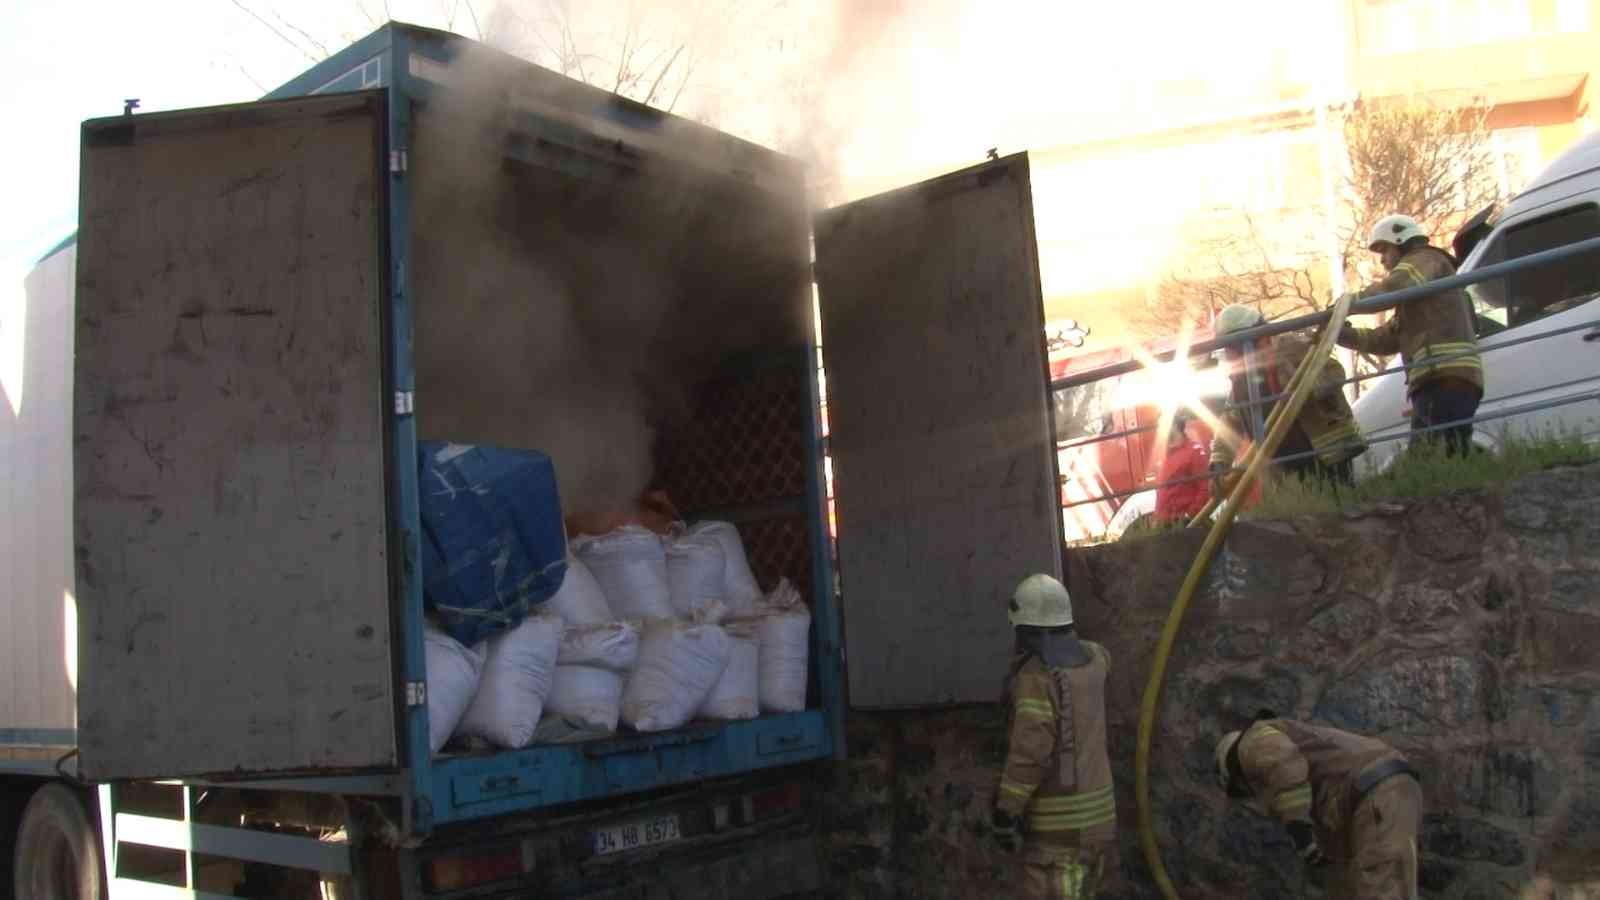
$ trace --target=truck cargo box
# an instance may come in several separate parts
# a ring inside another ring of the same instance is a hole
[[[1005,594],[1027,573],[1060,570],[1042,322],[1026,157],[1014,156],[830,212],[815,228],[834,433],[823,436],[808,199],[796,161],[436,31],[390,24],[255,104],[91,121],[84,126],[74,434],[81,771],[91,779],[187,778],[401,798],[405,832],[824,758],[843,752],[844,677],[840,601],[824,495],[824,456],[838,464],[842,584],[853,603],[850,687],[864,707],[993,700],[1006,660]],[[688,518],[733,521],[763,588],[790,579],[811,607],[811,683],[803,712],[505,752],[429,754],[422,622],[430,568],[419,504],[417,445],[428,440],[533,449],[552,457],[567,511],[621,499],[616,487],[662,489]],[[549,429],[554,413],[586,425]]]

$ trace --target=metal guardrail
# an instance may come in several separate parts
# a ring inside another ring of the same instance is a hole
[[[1400,303],[1516,273],[1600,250],[1600,236],[1536,253],[1411,287],[1361,300],[1353,304],[1350,312],[1352,316],[1384,311]],[[1320,326],[1329,319],[1329,311],[1323,311],[1277,321],[1196,344],[1185,349],[1188,356],[1208,354],[1222,348],[1284,333]],[[1141,360],[1131,360],[1076,374],[1050,382],[1052,392],[1136,371],[1146,366]],[[1156,361],[1165,362],[1175,358],[1176,350],[1151,354]]]
[[[1600,238],[1592,238],[1360,301],[1352,306],[1352,315],[1381,311],[1411,300],[1537,268],[1600,251]],[[1380,426],[1360,440],[1333,447],[1273,457],[1275,466],[1310,459],[1329,449],[1343,449],[1375,445],[1482,422],[1490,422],[1600,398],[1600,390],[1584,390],[1424,428],[1411,429],[1408,419]],[[1321,325],[1329,319],[1329,312],[1320,312],[1269,323],[1188,347],[1189,357],[1211,353],[1220,348]],[[1446,360],[1487,353],[1577,332],[1600,330],[1600,317],[1585,322],[1504,340],[1467,352],[1430,357],[1423,365],[1430,368]],[[1225,471],[1241,471],[1238,467],[1161,481],[1144,482],[1134,487],[1061,504],[1064,509],[1120,499],[1165,487],[1210,479]],[[1052,393],[1145,369],[1146,360],[1132,360],[1076,374],[1050,383]],[[1103,442],[1157,431],[1161,425],[1148,425],[1061,442],[1057,450],[1080,450]],[[1483,401],[1496,403],[1600,381],[1598,374],[1487,398]],[[1207,408],[1218,416],[1245,409],[1265,409],[1284,397],[1283,392]],[[1361,373],[1339,380],[1338,386],[1372,380],[1417,368],[1419,364],[1392,366],[1377,372]],[[1172,360],[1179,350],[1152,355],[1156,361]],[[1600,296],[1587,302],[1600,303]]]
[[[1600,400],[1600,389],[1568,395],[1552,400],[1499,410],[1469,419],[1457,420],[1397,434],[1369,437],[1360,442],[1350,441],[1324,449],[1348,449],[1401,440],[1408,440],[1417,435],[1451,429],[1470,422],[1474,424],[1521,415],[1546,409],[1589,400]],[[1243,466],[1236,465],[1202,474],[1171,479],[1068,504],[1062,504],[1062,508],[1069,508],[1095,502],[1128,497],[1162,487],[1200,481],[1207,481],[1220,474],[1243,471]],[[1271,461],[1274,465],[1312,458],[1324,450],[1312,450],[1294,454],[1274,456]]]
[[[1432,366],[1440,362],[1490,352],[1575,332],[1600,328],[1600,318],[1586,322],[1509,340],[1490,346],[1479,346],[1476,351],[1432,356],[1425,365]],[[1074,449],[1096,443],[1158,430],[1160,425],[1145,425],[1123,431],[1072,439],[1064,442]],[[1284,397],[1286,393],[1280,392],[1260,397],[1258,401],[1228,402],[1209,410],[1218,415],[1250,407],[1255,404],[1269,405]],[[1361,373],[1336,382],[1340,386],[1367,381],[1406,371],[1417,366],[1396,365],[1376,372]],[[1508,399],[1507,395],[1492,398],[1497,401]],[[1330,383],[1324,387],[1332,387],[1335,383]]]

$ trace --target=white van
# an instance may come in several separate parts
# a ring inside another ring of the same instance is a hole
[[[1467,288],[1475,306],[1487,387],[1478,416],[1600,391],[1600,302],[1600,251],[1477,284]],[[1465,230],[1454,243],[1458,254],[1465,254],[1461,273],[1600,235],[1600,132],[1580,138],[1507,204],[1491,229]],[[1600,399],[1591,398],[1481,422],[1474,428],[1474,443],[1493,451],[1506,435],[1530,436],[1560,432],[1583,435],[1590,442],[1600,442]],[[1407,433],[1410,413],[1403,373],[1393,371],[1371,382],[1354,407],[1357,422],[1370,440]],[[1385,470],[1407,443],[1404,439],[1375,442],[1358,461],[1359,470],[1368,474]],[[1564,333],[1496,348],[1525,338],[1565,329]]]

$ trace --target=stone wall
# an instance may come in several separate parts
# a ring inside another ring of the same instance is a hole
[[[1167,867],[1184,898],[1315,897],[1280,827],[1226,802],[1215,786],[1211,753],[1216,738],[1261,708],[1385,737],[1422,769],[1428,811],[1421,839],[1424,896],[1439,898],[1600,898],[1600,471],[1599,467],[1548,471],[1490,491],[1368,506],[1342,515],[1236,527],[1191,607],[1170,665],[1153,751],[1152,797]],[[958,897],[995,895],[1011,861],[988,843],[984,821],[1005,750],[1004,715],[997,706],[926,712],[851,715],[849,761],[838,766],[827,802],[827,848],[834,888],[845,897]],[[1139,701],[1165,615],[1203,535],[1187,532],[1073,553],[1067,565],[1081,632],[1109,648],[1115,661],[1107,701],[1123,845],[1107,896],[1156,897],[1137,846],[1133,764]]]

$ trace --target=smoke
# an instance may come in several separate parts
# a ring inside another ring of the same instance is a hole
[[[804,212],[720,187],[710,179],[648,165],[649,177],[606,168],[607,146],[596,142],[591,158],[566,150],[522,148],[544,164],[529,165],[508,153],[508,135],[516,132],[506,90],[517,72],[487,52],[468,54],[451,63],[452,89],[418,109],[411,165],[415,184],[413,293],[416,311],[417,418],[423,438],[542,450],[554,459],[564,506],[570,514],[626,509],[648,485],[654,473],[653,444],[660,431],[684,424],[693,387],[735,353],[804,346],[793,302],[803,291]],[[561,163],[595,167],[594,178],[574,177],[550,166]]]
[[[1140,0],[1101,9],[1003,0],[982,4],[945,0],[594,0],[503,0],[483,13],[486,42],[517,56],[795,156],[809,167],[813,204],[833,204],[981,161],[987,151],[1035,150],[1035,205],[1045,283],[1075,284],[1097,264],[1123,273],[1150,266],[1149,210],[1184,205],[1170,182],[1134,176],[1108,180],[1075,163],[1042,174],[1041,151],[1206,117],[1219,108],[1272,99],[1308,78],[1279,71],[1287,58],[1306,70],[1320,65],[1314,54],[1284,55],[1298,39],[1279,4],[1251,3],[1223,17],[1210,6]],[[474,54],[452,65],[456,91],[421,111],[415,144],[418,415],[424,436],[541,449],[555,458],[567,508],[578,513],[627,505],[652,478],[651,441],[683,420],[691,387],[718,362],[746,348],[798,345],[810,312],[790,298],[805,288],[806,211],[764,209],[744,195],[685,177],[666,184],[655,173],[603,188],[536,169],[508,170],[505,164],[506,97],[517,76],[490,54]]]

